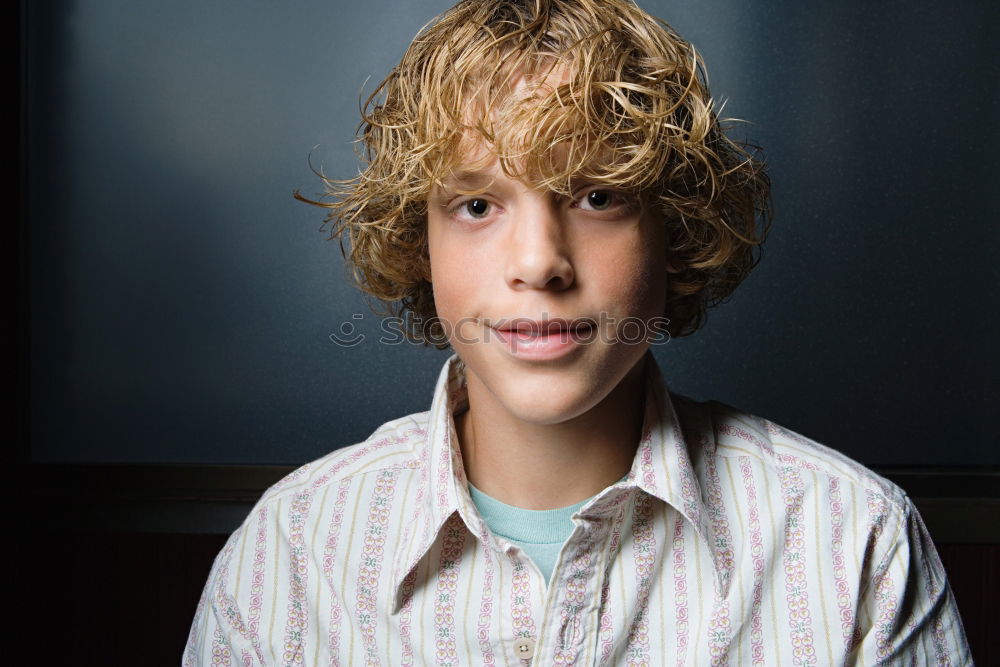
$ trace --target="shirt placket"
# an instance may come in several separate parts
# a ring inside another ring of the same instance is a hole
[[[499,557],[500,566],[509,585],[500,589],[499,608],[509,615],[509,634],[500,640],[503,645],[502,654],[514,657],[520,665],[527,667],[538,653],[536,646],[539,633],[536,619],[543,618],[544,596],[537,595],[537,591],[544,590],[546,584],[538,568],[532,566],[528,558],[519,547],[493,534],[488,528],[470,501],[463,497],[458,508],[471,531],[479,535],[480,540]],[[533,664],[547,664],[544,662],[537,662]]]
[[[574,518],[575,528],[567,542],[553,572],[552,585],[548,588],[539,622],[539,633],[530,643],[530,657],[521,652],[522,665],[540,666],[596,664],[599,657],[597,649],[601,608],[601,590],[611,554],[606,546],[617,521],[621,521],[620,505],[628,500],[630,491],[619,489],[603,498],[598,498],[592,508],[583,510]]]

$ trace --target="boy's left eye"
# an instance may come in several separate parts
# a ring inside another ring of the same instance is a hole
[[[627,207],[629,203],[628,197],[614,190],[604,189],[597,188],[589,191],[578,200],[576,206],[588,210],[600,212],[608,211],[616,208]]]
[[[613,197],[612,193],[602,190],[593,190],[586,195],[587,202],[594,210],[604,210],[612,205]]]

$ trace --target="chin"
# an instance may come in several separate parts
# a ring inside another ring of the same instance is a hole
[[[513,417],[526,423],[549,425],[563,423],[587,413],[609,397],[637,362],[619,348],[603,355],[583,354],[560,363],[529,365],[514,362],[504,355],[487,355],[468,354],[464,357],[469,378],[475,377],[479,385],[491,395],[490,401]],[[480,352],[474,349],[461,352]]]
[[[511,406],[511,412],[517,416],[520,420],[526,424],[551,425],[565,423],[586,412],[586,408],[576,410],[561,408],[556,408],[548,409],[544,406],[533,405],[523,410],[519,410],[516,406]]]
[[[593,389],[573,388],[562,382],[561,386],[549,384],[543,389],[536,391],[519,391],[515,394],[508,394],[509,399],[504,402],[509,412],[525,422],[539,424],[556,424],[566,422],[585,413],[599,403],[603,395],[597,395]]]

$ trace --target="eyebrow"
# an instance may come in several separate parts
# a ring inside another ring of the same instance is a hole
[[[440,183],[436,184],[433,191],[438,194],[448,194],[460,190],[474,191],[484,189],[488,186],[495,180],[495,176],[490,173],[476,170],[464,170],[453,172],[446,178],[442,179]]]
[[[444,179],[432,189],[429,199],[434,200],[443,200],[460,192],[473,194],[487,190],[497,177],[490,172],[470,169],[452,172],[450,176]],[[579,188],[589,185],[600,185],[592,179],[586,179],[575,175],[571,177],[570,188],[574,192]]]
[[[494,180],[494,176],[490,173],[479,170],[463,170],[454,172],[447,178],[443,179],[443,184],[448,185],[458,184],[460,185],[465,184],[474,185]]]

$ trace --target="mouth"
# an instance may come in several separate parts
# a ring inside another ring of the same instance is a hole
[[[518,318],[504,321],[491,327],[508,353],[524,361],[537,362],[552,362],[558,359],[566,358],[592,341],[597,322],[588,318],[574,319],[559,318],[536,320],[525,318]]]
[[[514,334],[520,337],[541,338],[556,335],[584,334],[589,332],[592,328],[596,326],[596,322],[588,318],[581,318],[570,320],[561,318],[541,320],[534,320],[523,318],[518,318],[510,320],[502,320],[500,324],[492,327],[501,333]]]

